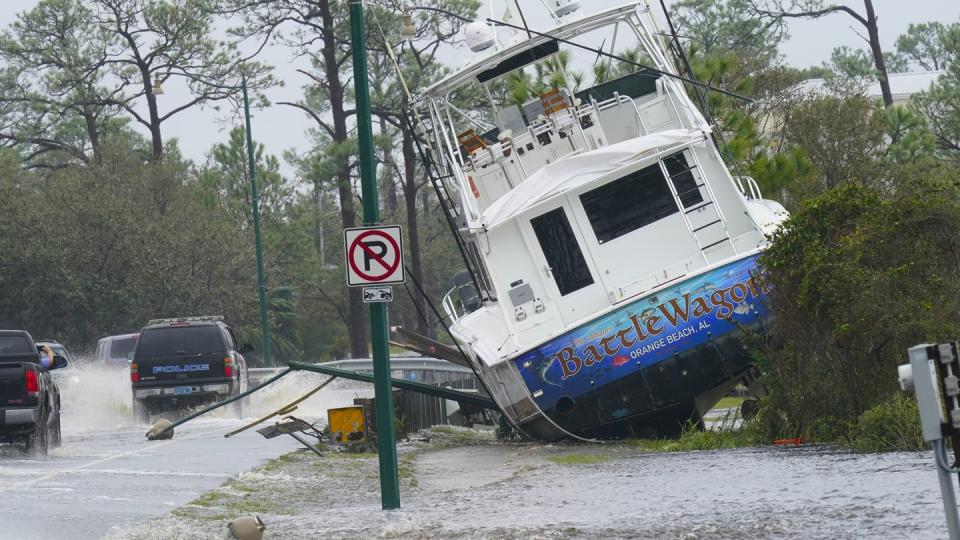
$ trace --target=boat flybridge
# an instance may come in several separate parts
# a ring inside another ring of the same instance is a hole
[[[577,2],[565,1],[552,29],[499,38],[485,22],[474,22],[466,28],[468,45],[485,53],[417,95],[412,109],[453,216],[468,269],[454,278],[455,286],[443,301],[454,335],[510,423],[529,435],[548,440],[570,437],[588,439],[674,434],[689,420],[697,421],[727,392],[754,373],[742,340],[744,332],[762,329],[768,314],[763,301],[767,290],[755,262],[784,213],[778,203],[762,200],[753,179],[731,177],[713,141],[711,126],[692,103],[665,52],[649,8],[636,2],[585,16],[575,9]],[[504,79],[598,32],[610,37],[630,36],[646,55],[650,67],[580,90],[562,84],[521,103],[510,99]],[[462,111],[456,104],[486,96],[483,114]]]

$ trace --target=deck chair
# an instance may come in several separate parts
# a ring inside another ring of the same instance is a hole
[[[559,89],[552,89],[540,95],[540,100],[543,108],[544,114],[548,116],[564,110],[568,110],[570,106],[567,100]]]
[[[457,135],[458,141],[468,155],[471,156],[478,151],[484,149],[489,145],[472,129],[469,129]]]

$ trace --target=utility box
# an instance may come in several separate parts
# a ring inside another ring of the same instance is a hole
[[[369,442],[364,406],[360,405],[329,409],[327,410],[330,438],[340,444],[355,447],[366,446]]]

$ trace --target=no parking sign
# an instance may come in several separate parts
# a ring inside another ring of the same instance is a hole
[[[348,286],[384,285],[405,282],[402,249],[402,232],[400,226],[376,226],[345,229],[344,235],[347,281]]]

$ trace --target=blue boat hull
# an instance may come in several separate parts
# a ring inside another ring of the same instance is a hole
[[[644,296],[512,359],[536,406],[552,423],[540,417],[521,428],[543,438],[555,438],[557,426],[567,435],[591,439],[667,435],[677,433],[689,419],[699,420],[697,402],[731,386],[751,370],[751,359],[744,346],[745,333],[764,328],[770,316],[766,305],[767,285],[763,282],[753,255],[676,283],[656,293]]]

